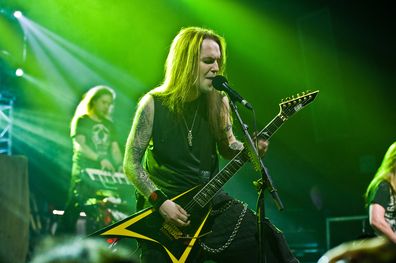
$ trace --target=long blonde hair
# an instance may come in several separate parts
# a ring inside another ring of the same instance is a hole
[[[386,153],[381,164],[376,173],[374,177],[370,183],[367,189],[365,194],[366,206],[368,206],[371,198],[378,186],[382,181],[388,181],[395,191],[396,181],[396,142],[394,142],[389,148]]]
[[[226,60],[226,45],[225,41],[222,37],[211,30],[198,27],[189,27],[181,30],[174,39],[172,43],[166,60],[165,69],[165,77],[162,85],[150,93],[164,98],[163,103],[169,110],[178,116],[182,113],[184,104],[191,98],[199,95],[198,84],[199,60],[200,56],[201,46],[204,39],[209,39],[213,40],[219,45],[221,53],[221,59],[219,63],[219,70],[218,74],[223,74],[225,70]],[[210,127],[216,138],[220,139],[222,135],[222,130],[225,124],[226,108],[222,101],[223,94],[214,89],[213,91],[206,95],[209,109],[208,116]]]
[[[84,115],[91,115],[93,110],[93,103],[99,98],[103,95],[108,95],[112,96],[113,100],[114,100],[116,96],[114,91],[110,87],[102,85],[98,85],[93,87],[86,92],[83,96],[76,109],[73,117],[71,123],[71,133],[74,129],[75,130],[78,118],[79,118]],[[111,109],[110,109],[105,118],[110,119]]]

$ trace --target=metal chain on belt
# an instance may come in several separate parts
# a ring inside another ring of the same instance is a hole
[[[210,214],[211,216],[215,216],[220,214],[224,212],[228,209],[234,204],[244,204],[241,201],[237,200],[231,200],[229,201],[218,209],[215,209],[211,210]]]
[[[204,250],[211,253],[216,254],[220,253],[227,249],[235,238],[236,235],[239,229],[243,219],[246,213],[248,205],[242,202],[243,208],[239,217],[236,223],[233,231],[229,237],[225,244],[218,248],[213,248],[206,245],[203,241],[199,240],[199,243]],[[216,210],[216,214],[219,214],[227,209],[233,204],[236,202],[234,201],[230,201],[220,209]],[[239,203],[241,202],[236,201]],[[212,212],[211,215],[213,215]]]

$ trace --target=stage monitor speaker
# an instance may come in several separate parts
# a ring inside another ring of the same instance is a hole
[[[0,223],[0,262],[9,262],[22,263],[26,262],[26,258],[28,250],[29,238],[29,221],[30,217],[28,175],[27,168],[28,163],[27,158],[23,156],[9,156],[0,154],[0,210],[2,213]]]
[[[372,236],[372,230],[368,222],[368,215],[359,215],[357,216],[333,217],[326,218],[326,240],[327,250],[332,248],[345,242],[360,239],[366,237]]]

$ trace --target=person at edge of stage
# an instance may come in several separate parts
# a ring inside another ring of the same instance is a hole
[[[391,241],[396,244],[396,142],[394,142],[387,151],[383,159],[381,164],[369,185],[365,193],[366,205],[369,209],[369,220],[371,225],[374,229],[377,235],[381,235],[387,238]]]
[[[152,206],[157,209],[166,222],[182,228],[190,224],[190,216],[185,209],[175,202],[171,198],[195,186],[205,183],[218,172],[219,152],[225,159],[230,159],[243,149],[244,145],[235,138],[233,131],[228,97],[212,87],[212,79],[217,75],[224,74],[226,62],[226,44],[224,39],[212,30],[196,27],[182,28],[173,41],[166,60],[164,82],[158,87],[153,89],[143,96],[138,105],[127,141],[124,158],[124,171],[137,190],[137,209]],[[233,198],[222,190],[212,199],[213,210],[210,215],[210,219],[202,233],[209,233],[199,239],[187,262],[201,262],[208,259],[218,262],[257,262],[258,254],[256,215],[242,202]],[[264,228],[269,249],[267,262],[298,262],[291,252],[282,233],[265,218]],[[141,255],[141,262],[171,262],[164,249],[154,242],[140,241]],[[269,143],[260,139],[258,143],[260,153],[264,154]]]
[[[71,123],[70,135],[73,143],[73,157],[71,181],[65,211],[60,222],[59,233],[64,234],[76,234],[76,223],[82,211],[86,213],[88,222],[91,216],[95,222],[95,218],[98,214],[98,207],[94,205],[87,205],[88,198],[92,198],[92,194],[86,195],[91,191],[82,181],[81,177],[84,169],[89,168],[113,172],[122,172],[122,155],[118,141],[115,128],[110,116],[116,94],[112,88],[103,85],[99,85],[91,88],[84,94],[76,109],[73,117]],[[87,226],[87,231],[95,231],[99,227],[105,226],[100,224],[96,226]]]

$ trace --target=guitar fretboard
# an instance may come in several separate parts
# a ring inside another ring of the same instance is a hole
[[[204,207],[215,195],[228,180],[246,163],[249,158],[247,149],[245,148],[236,155],[228,164],[223,167],[223,169],[208,182],[193,198],[193,199],[199,206]],[[268,140],[282,125],[287,119],[282,114],[278,114],[268,125],[259,132],[258,137]]]

